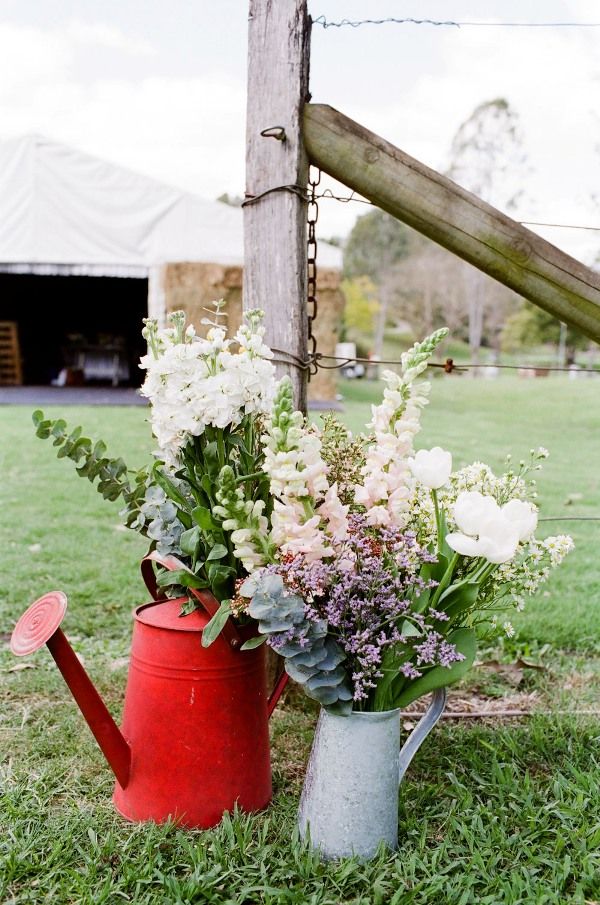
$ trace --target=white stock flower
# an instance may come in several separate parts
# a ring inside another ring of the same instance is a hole
[[[227,339],[225,330],[221,327],[212,327],[205,338],[197,337],[189,327],[183,332],[173,329],[159,331],[153,338],[153,353],[141,358],[140,366],[146,369],[146,378],[140,392],[150,400],[153,433],[158,443],[160,455],[168,465],[176,465],[181,450],[192,436],[200,436],[208,425],[221,429],[239,424],[245,415],[256,413],[265,414],[270,410],[275,388],[275,370],[268,358],[271,353],[262,342],[262,328],[255,319],[254,325],[241,329],[248,345],[236,353],[230,351],[233,341]]]
[[[348,539],[348,521],[347,517],[349,509],[349,505],[343,505],[340,500],[338,494],[337,481],[327,490],[324,500],[317,510],[320,516],[326,520],[328,529],[335,542],[339,542]]]
[[[438,489],[447,483],[452,471],[452,456],[450,452],[436,446],[429,450],[418,450],[414,457],[408,458],[408,464],[411,471],[416,480],[430,489]]]
[[[429,384],[424,382],[413,386],[410,382],[416,375],[411,372],[402,375],[386,370],[382,375],[386,383],[382,404],[372,407],[372,419],[369,426],[373,429],[374,439],[367,451],[365,465],[361,468],[362,483],[355,486],[355,500],[367,510],[368,524],[405,526],[409,511],[408,491],[412,484],[408,458],[413,451],[413,440],[420,427],[420,412],[428,400]]]
[[[511,521],[518,531],[520,541],[528,540],[534,532],[537,526],[538,517],[535,508],[530,504],[517,499],[512,499],[503,506],[501,510],[505,517]]]
[[[334,551],[330,545],[330,540],[319,527],[321,517],[318,513],[305,521],[302,507],[291,502],[283,503],[276,499],[271,519],[272,523],[272,540],[280,549],[283,554],[289,554],[293,555],[302,554],[308,562],[313,562],[333,555]]]
[[[495,500],[476,491],[468,491],[459,494],[454,506],[453,515],[456,524],[460,531],[448,534],[446,540],[451,549],[460,554],[471,557],[483,557],[491,563],[500,564],[508,561],[513,558],[519,543],[519,533],[517,528],[502,512]]]

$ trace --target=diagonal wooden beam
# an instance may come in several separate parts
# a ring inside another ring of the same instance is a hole
[[[574,327],[595,341],[600,343],[600,274],[573,258],[480,199],[329,106],[309,104],[304,107],[303,124],[304,142],[310,161],[322,170],[372,202],[545,310],[560,320]]]

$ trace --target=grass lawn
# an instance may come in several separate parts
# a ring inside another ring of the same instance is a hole
[[[205,833],[126,823],[115,816],[110,803],[112,777],[47,652],[41,650],[17,671],[6,644],[15,620],[27,603],[49,589],[62,588],[70,599],[64,627],[115,715],[119,716],[125,682],[131,607],[148,599],[136,565],[146,546],[139,536],[120,530],[118,504],[108,504],[66,463],[56,460],[51,444],[34,439],[29,409],[0,408],[0,461],[2,465],[0,543],[0,897],[2,903],[272,903],[432,905],[583,903],[600,902],[599,727],[597,718],[568,712],[598,708],[600,680],[600,566],[597,555],[600,522],[548,523],[548,533],[571,532],[578,547],[554,579],[518,620],[519,639],[481,658],[502,660],[505,667],[482,666],[456,694],[458,701],[473,699],[506,707],[530,705],[541,712],[524,720],[443,721],[416,757],[400,792],[400,852],[385,853],[367,866],[350,860],[328,865],[300,846],[294,838],[294,817],[317,709],[292,689],[272,719],[275,802],[265,814],[227,817],[217,829]],[[509,450],[517,460],[533,446],[544,445],[552,451],[539,480],[541,509],[547,516],[600,515],[600,383],[559,379],[479,381],[453,377],[436,380],[418,445],[441,445],[453,450],[456,466],[480,457],[498,469]],[[94,408],[47,412],[106,440],[110,451],[134,465],[143,463],[151,449],[144,409]],[[380,389],[364,381],[343,383],[347,422],[356,430],[363,426]],[[521,654],[546,668],[522,670],[518,685],[508,664]]]

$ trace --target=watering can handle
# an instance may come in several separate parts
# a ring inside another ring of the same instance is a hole
[[[267,702],[267,716],[270,718],[289,680],[289,677],[287,673],[284,669],[280,674],[270,695]]]
[[[147,588],[154,600],[162,599],[157,583],[153,563],[156,563],[171,571],[184,568],[183,564],[174,556],[162,556],[155,551],[151,551],[141,562],[141,573]],[[267,702],[267,711],[269,718],[289,680],[289,676],[284,670],[279,676]],[[229,618],[221,632],[225,639],[233,648],[239,648],[243,642],[233,622]],[[197,589],[190,589],[192,593],[200,603],[207,614],[212,617],[217,608],[216,603],[206,599],[206,595]]]
[[[149,592],[154,600],[159,600],[162,596],[158,587],[154,570],[153,563],[157,563],[166,569],[173,571],[186,568],[182,562],[173,556],[162,556],[155,551],[151,551],[141,562],[141,570],[143,579]],[[218,608],[218,602],[198,589],[190,588],[189,590],[200,604],[205,612],[212,618]],[[243,641],[231,619],[228,619],[221,633],[226,642],[233,648],[238,648],[242,645]]]
[[[447,689],[443,687],[434,690],[429,706],[407,739],[400,751],[399,766],[399,783],[401,783],[404,775],[417,751],[425,739],[440,719],[445,709],[447,698]]]

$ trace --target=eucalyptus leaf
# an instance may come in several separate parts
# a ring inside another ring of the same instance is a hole
[[[249,639],[245,642],[241,646],[240,650],[252,650],[257,648],[267,641],[267,635],[259,635]]]

